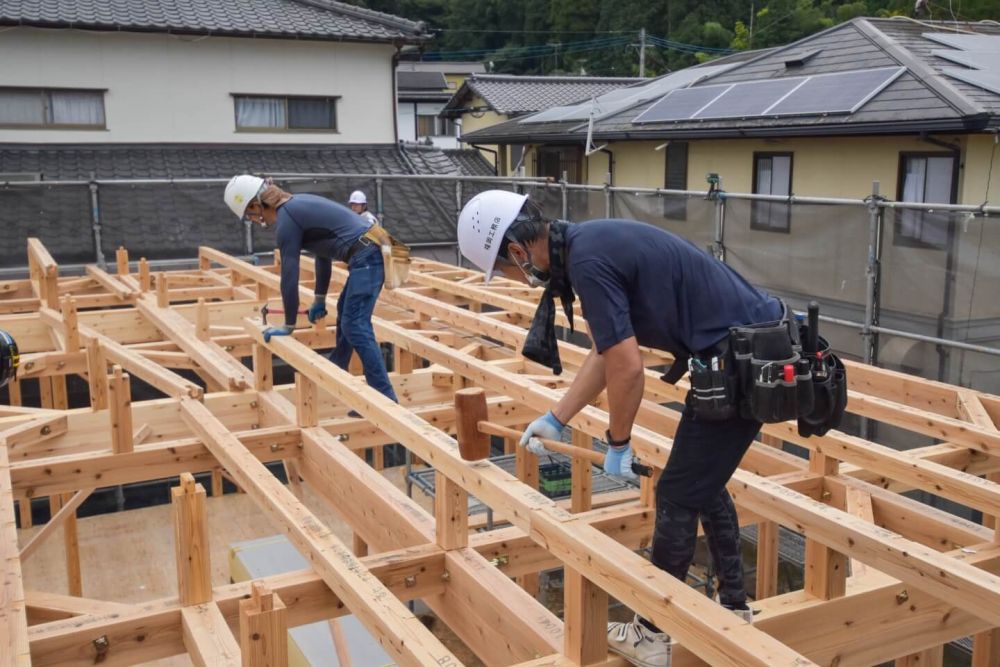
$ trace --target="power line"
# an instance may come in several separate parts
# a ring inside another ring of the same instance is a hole
[[[607,37],[590,40],[552,44],[525,46],[519,46],[509,45],[504,47],[475,49],[430,51],[422,54],[426,57],[455,58],[472,58],[494,54],[504,50],[512,50],[517,51],[519,55],[550,55],[557,51],[562,52],[574,52],[581,47],[585,48],[610,46],[620,44],[628,41],[628,37]]]

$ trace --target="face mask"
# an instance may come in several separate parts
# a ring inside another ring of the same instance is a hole
[[[547,287],[551,277],[549,272],[542,271],[534,266],[530,261],[530,254],[529,255],[529,260],[518,266],[527,280],[530,286],[535,287]]]

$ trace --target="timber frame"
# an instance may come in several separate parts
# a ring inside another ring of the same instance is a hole
[[[729,484],[743,525],[758,524],[757,587],[752,605],[759,612],[751,626],[650,564],[636,551],[650,544],[656,474],[633,492],[591,494],[589,464],[574,462],[571,500],[556,503],[538,492],[538,458],[506,442],[518,459],[515,477],[487,461],[465,462],[453,434],[474,432],[477,418],[460,403],[485,400],[490,422],[520,426],[554,404],[588,352],[568,342],[560,342],[565,374],[558,377],[518,355],[538,293],[500,278],[485,286],[479,273],[418,258],[404,287],[382,293],[373,323],[380,342],[392,345],[398,406],[312,350],[333,346],[333,322],[301,323],[294,336],[262,341],[259,306],[279,293],[278,266],[256,266],[209,248],[200,248],[198,269],[151,274],[145,259],[134,266],[120,248],[114,274],[92,265],[82,277],[63,277],[41,241],[28,242],[29,280],[0,282],[0,326],[16,338],[23,354],[19,378],[9,387],[10,405],[0,407],[0,518],[3,592],[0,596],[0,665],[131,665],[187,652],[196,665],[283,665],[286,628],[353,612],[400,665],[459,665],[458,660],[412,613],[404,602],[421,598],[486,665],[568,665],[623,664],[606,651],[605,630],[609,595],[655,622],[678,641],[673,665],[792,666],[809,665],[940,664],[944,643],[974,634],[974,666],[1000,666],[1000,545],[994,517],[1000,516],[1000,397],[851,363],[849,411],[937,441],[902,452],[839,432],[804,440],[791,424],[767,425]],[[76,546],[76,510],[95,488],[172,477],[178,596],[139,604],[84,598]],[[212,588],[208,575],[205,491],[191,475],[211,470],[213,493],[225,474],[309,560],[312,569]],[[650,369],[632,440],[640,458],[660,471],[668,456],[687,384],[667,385]],[[381,475],[383,445],[397,442],[436,470],[435,512],[431,515]],[[70,594],[24,590],[20,572],[40,543],[63,528]],[[778,525],[806,537],[805,588],[777,595]],[[299,500],[302,484],[311,487],[355,531],[354,545],[345,545]],[[26,544],[18,544],[14,501],[28,522],[25,499],[49,497],[54,517]],[[572,420],[573,443],[588,449],[608,425],[604,396]],[[539,570],[564,568],[564,614],[558,618],[535,598]],[[901,495],[919,488],[983,513],[980,526]],[[66,375],[78,375],[88,382],[91,407],[67,410]],[[469,493],[493,509],[498,525],[488,529],[466,510]],[[131,378],[139,378],[164,397],[132,403]],[[21,406],[21,383],[39,382],[42,408]],[[274,357],[295,369],[295,384],[274,385]],[[290,482],[286,487],[263,464],[284,461]],[[808,460],[782,451],[782,440],[809,449]],[[662,365],[670,356],[646,349],[647,366]],[[331,292],[343,286],[347,269],[335,265]],[[303,260],[302,291],[307,297],[313,264]],[[201,382],[187,380],[178,369],[194,370]],[[373,449],[373,466],[361,457]]]

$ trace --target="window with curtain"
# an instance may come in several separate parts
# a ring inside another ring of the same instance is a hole
[[[235,113],[237,130],[252,131],[337,131],[336,104],[338,98],[326,97],[289,97],[235,96]]]
[[[39,128],[101,129],[106,127],[103,91],[42,89],[0,88],[0,126],[12,128],[22,127]]]
[[[927,203],[956,203],[956,185],[955,180],[957,158],[951,154],[939,153],[902,153],[900,157],[900,173],[897,197],[899,201]],[[895,213],[893,245],[937,249],[946,249],[948,232],[949,214],[941,212],[899,209]]]
[[[792,153],[754,153],[753,178],[753,194],[761,194],[787,196],[791,195],[792,163]],[[790,232],[791,207],[788,203],[753,200],[751,210],[751,229],[786,233]]]

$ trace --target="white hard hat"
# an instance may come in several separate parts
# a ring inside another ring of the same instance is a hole
[[[359,190],[354,190],[350,195],[349,200],[349,204],[362,204],[367,205],[367,199],[365,193]]]
[[[528,197],[527,196],[504,190],[489,190],[476,195],[463,208],[459,216],[457,234],[460,251],[468,260],[485,272],[486,283],[491,280],[494,267],[504,234],[514,221]]]
[[[235,176],[227,184],[224,195],[225,204],[242,220],[245,214],[246,209],[253,199],[258,195],[265,183],[264,179],[256,176],[244,174]]]

